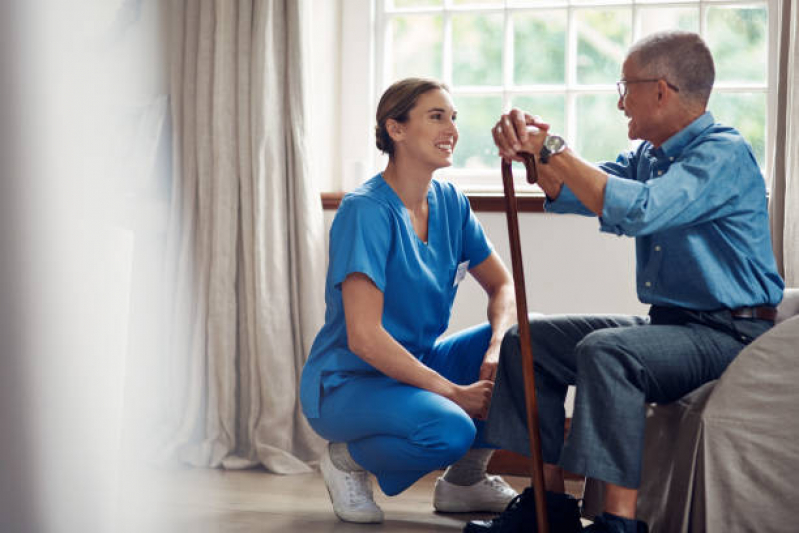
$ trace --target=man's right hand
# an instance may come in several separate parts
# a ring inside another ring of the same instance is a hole
[[[501,157],[508,160],[523,161],[522,157],[518,155],[519,151],[537,155],[540,151],[550,125],[542,121],[541,117],[532,115],[514,107],[509,113],[502,115],[492,130],[492,135]]]
[[[517,152],[526,152],[538,157],[550,125],[542,120],[540,116],[527,113],[519,109],[514,108],[508,114],[502,115],[492,130],[494,141],[499,150],[499,155],[507,160],[524,161]],[[556,199],[559,195],[563,185],[563,178],[539,164],[538,169],[538,185],[550,199]]]

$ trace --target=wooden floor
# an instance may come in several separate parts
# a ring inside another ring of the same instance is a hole
[[[290,476],[277,476],[261,470],[232,471],[192,469],[156,473],[148,477],[147,489],[128,499],[121,508],[129,510],[123,518],[121,530],[143,532],[189,532],[196,533],[215,532],[258,533],[315,532],[389,532],[394,533],[460,531],[469,519],[494,515],[476,514],[441,514],[434,511],[431,503],[434,483],[439,473],[431,473],[399,496],[388,498],[375,487],[375,499],[385,512],[385,522],[378,525],[363,525],[340,522],[334,514],[320,473]],[[520,492],[529,483],[527,478],[505,476],[506,480]]]

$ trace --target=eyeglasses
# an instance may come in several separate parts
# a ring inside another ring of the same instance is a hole
[[[652,79],[628,80],[621,80],[616,83],[619,96],[622,99],[626,97],[629,84],[637,83],[652,82],[658,82],[663,78],[654,78]],[[664,80],[667,86],[676,92],[679,92],[679,88],[665,80]]]

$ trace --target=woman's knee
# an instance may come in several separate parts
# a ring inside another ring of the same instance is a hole
[[[461,457],[472,447],[476,434],[476,428],[474,423],[464,411],[448,413],[427,421],[416,430],[411,440],[424,449],[425,453],[435,456],[440,466],[451,464]]]

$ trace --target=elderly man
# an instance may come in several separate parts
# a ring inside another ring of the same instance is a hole
[[[564,493],[563,469],[606,482],[604,512],[588,529],[592,531],[647,532],[646,524],[636,519],[637,488],[640,482],[646,402],[668,403],[719,376],[744,346],[771,327],[784,288],[771,250],[765,184],[750,146],[736,130],[716,123],[706,108],[715,77],[711,51],[697,34],[683,32],[662,32],[643,39],[632,47],[623,65],[618,107],[628,118],[628,137],[645,141],[633,151],[619,155],[615,161],[593,165],[580,158],[561,137],[549,134],[546,122],[517,110],[502,116],[492,132],[502,158],[520,160],[519,151],[536,155],[540,186],[547,195],[546,210],[556,213],[575,213],[599,216],[600,230],[636,238],[637,290],[640,301],[651,305],[648,316],[532,316],[530,321],[541,429],[547,504],[552,532],[581,531],[577,501]],[[529,454],[518,329],[505,335],[487,430],[488,440],[503,448]],[[465,532],[536,531],[534,502],[530,488],[494,520],[469,522]],[[564,401],[568,385],[577,385],[571,432],[564,444]]]

